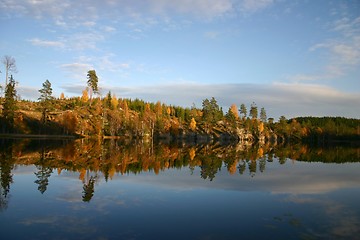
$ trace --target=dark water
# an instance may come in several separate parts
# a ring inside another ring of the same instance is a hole
[[[1,140],[0,159],[1,166],[0,239],[360,239],[360,149],[355,147],[333,146],[326,148],[312,148],[303,145],[283,146],[250,146],[246,145],[228,146],[213,145],[199,146],[127,143],[118,141],[83,141],[67,142],[50,140],[42,141]]]

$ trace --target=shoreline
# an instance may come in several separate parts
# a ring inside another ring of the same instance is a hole
[[[29,134],[0,134],[0,138],[7,139],[19,139],[23,138],[34,139],[76,139],[80,138],[78,136],[70,135],[47,135]]]

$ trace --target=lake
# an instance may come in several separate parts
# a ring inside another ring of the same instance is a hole
[[[0,239],[360,239],[360,150],[359,146],[335,145],[324,147],[311,147],[301,144],[281,146],[240,144],[223,146],[219,144],[199,145],[130,142],[117,140],[96,141],[83,139],[74,141],[66,140],[16,140],[0,139],[0,169],[1,173],[0,204]]]

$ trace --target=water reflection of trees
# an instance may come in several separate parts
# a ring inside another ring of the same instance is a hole
[[[49,178],[55,169],[59,175],[63,171],[78,172],[79,178],[83,184],[82,198],[84,202],[89,202],[93,196],[95,183],[100,180],[102,175],[105,181],[111,180],[115,174],[136,174],[149,171],[157,174],[170,168],[189,168],[193,171],[196,167],[200,169],[200,177],[212,181],[224,166],[230,175],[247,173],[252,177],[265,171],[267,163],[277,161],[283,165],[288,159],[308,162],[317,161],[329,163],[360,162],[360,147],[332,146],[328,148],[312,147],[300,144],[283,146],[265,145],[253,145],[243,144],[223,146],[219,144],[205,145],[195,145],[177,144],[171,145],[159,143],[160,144],[128,142],[117,140],[95,140],[83,139],[75,141],[28,141],[2,140],[0,152],[1,188],[0,209],[6,208],[12,179],[12,171],[15,165],[34,165],[37,169],[34,183],[38,184],[38,189],[42,194],[47,190],[49,183]]]
[[[15,160],[13,157],[12,145],[9,145],[1,144],[0,161],[0,177],[1,181],[0,186],[0,211],[7,208],[10,196],[9,191],[10,193],[10,185],[13,181],[12,177],[13,177],[12,173],[11,173],[13,169],[15,164]]]
[[[34,173],[37,179],[34,183],[38,184],[38,190],[43,194],[47,189],[47,187],[49,183],[49,178],[53,172],[53,168],[49,166],[49,161],[54,160],[52,156],[47,152],[46,152],[44,147],[43,146],[40,152],[40,157],[38,161],[34,163],[34,164],[38,170],[39,171]]]

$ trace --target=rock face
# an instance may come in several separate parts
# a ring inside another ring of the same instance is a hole
[[[243,128],[239,129],[241,128],[236,128],[236,133],[239,139],[239,141],[243,142],[246,141],[250,141],[250,142],[254,141],[254,136],[248,131]]]
[[[218,141],[223,144],[234,143],[243,143],[252,144],[257,141],[261,144],[264,144],[268,138],[263,134],[258,136],[254,136],[250,131],[244,128],[232,127],[225,124],[224,122],[220,121],[214,126],[210,128],[205,129],[200,127],[195,131],[181,131],[181,134],[173,135],[168,133],[166,134],[159,134],[154,136],[155,139],[159,139],[163,141],[184,141],[188,143],[196,143],[194,144],[208,143],[214,141]]]

